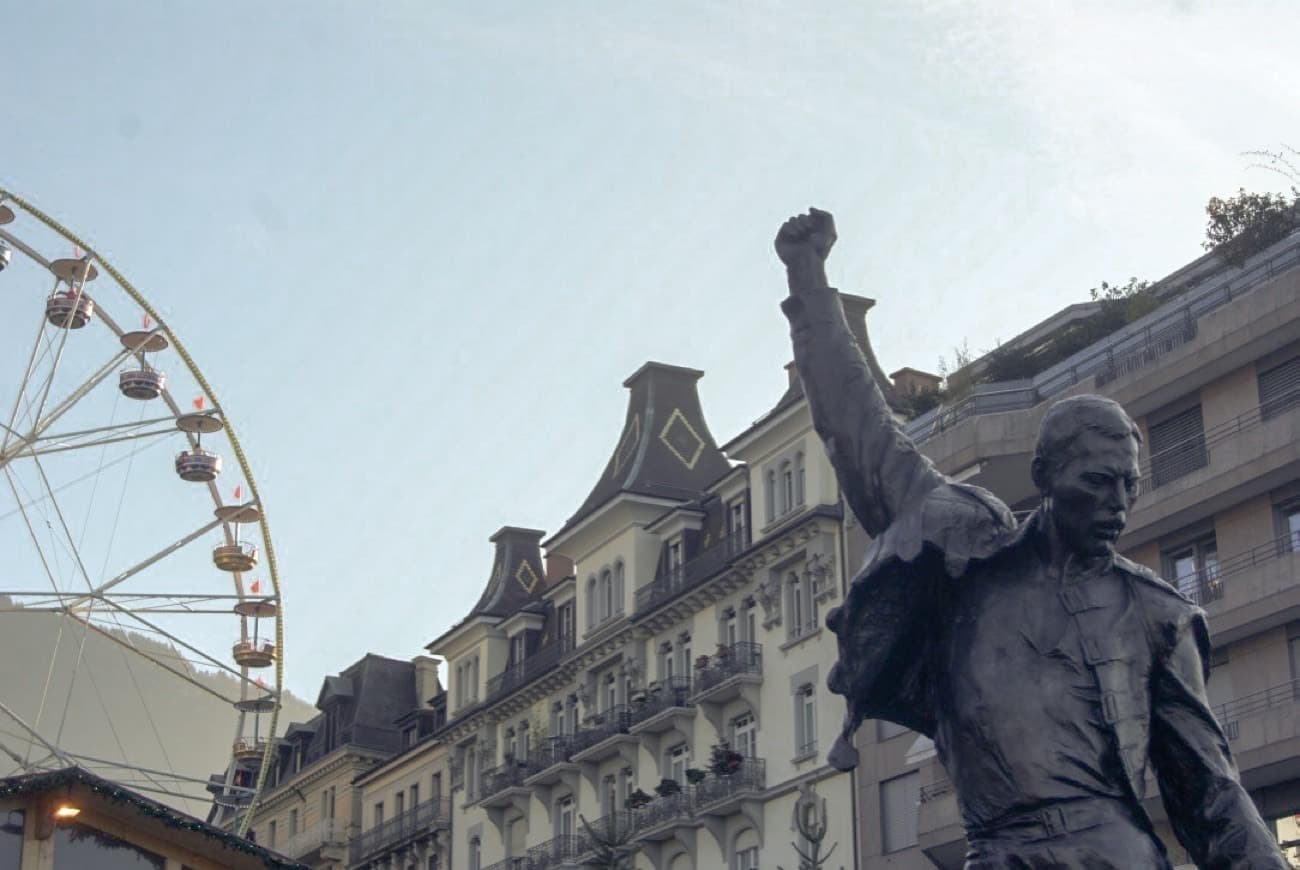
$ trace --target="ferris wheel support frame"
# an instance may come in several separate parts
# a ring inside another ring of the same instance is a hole
[[[270,712],[268,734],[274,736],[277,726],[283,682],[284,639],[283,634],[283,598],[280,587],[278,569],[266,511],[242,446],[213,388],[200,371],[175,331],[168,327],[167,332],[173,348],[225,424],[225,432],[252,497],[251,502],[258,506],[266,559],[266,569],[278,610],[275,622],[275,645],[277,653],[274,659],[275,688],[274,695],[276,703]],[[101,266],[153,322],[162,326],[166,322],[153,307],[118,270],[82,239],[26,199],[0,188],[0,202],[11,201],[48,228],[84,251],[88,262],[91,258]],[[235,830],[238,837],[246,834],[267,779],[274,742],[268,738],[259,769],[253,799],[243,811]],[[1,229],[0,236],[49,270],[51,264],[37,252]],[[96,306],[95,313],[120,339],[126,332],[101,308]],[[173,413],[180,411],[168,394],[163,393]],[[215,484],[209,481],[209,489],[215,493]],[[192,444],[195,436],[186,433]],[[6,709],[12,719],[14,714]]]

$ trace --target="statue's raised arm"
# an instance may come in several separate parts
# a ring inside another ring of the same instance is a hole
[[[824,263],[837,237],[831,214],[812,208],[808,214],[792,217],[782,225],[775,239],[776,252],[786,267],[790,293],[782,306],[790,322],[796,364],[810,407],[815,428],[823,442],[849,505],[867,533],[877,537],[905,510],[920,503],[929,492],[946,480],[918,450],[898,425],[847,325],[837,293],[828,285]]]

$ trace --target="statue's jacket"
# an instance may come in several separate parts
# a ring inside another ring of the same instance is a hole
[[[936,696],[942,684],[934,648],[962,583],[1008,559],[1030,558],[1041,517],[1036,513],[1019,525],[1005,505],[985,489],[949,481],[915,448],[894,419],[871,373],[873,369],[851,336],[834,289],[792,294],[782,305],[790,321],[796,361],[816,429],[834,466],[844,499],[872,539],[863,567],[826,623],[838,638],[839,658],[828,679],[829,688],[847,699],[844,728],[829,756],[833,765],[846,770],[858,763],[851,736],[864,719],[875,718],[896,722],[933,738],[938,726]],[[1100,692],[1103,719],[1121,763],[1128,792],[1140,811],[1148,768],[1154,772],[1175,833],[1201,867],[1285,867],[1276,845],[1241,785],[1223,732],[1210,710],[1205,693],[1210,647],[1204,612],[1143,566],[1117,556],[1089,569],[1059,590],[1062,605],[1075,621],[1084,657]]]

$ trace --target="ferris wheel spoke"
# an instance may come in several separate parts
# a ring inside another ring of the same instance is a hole
[[[14,458],[20,458],[26,456],[41,456],[109,445],[110,444],[144,440],[148,438],[155,438],[175,434],[174,427],[143,432],[139,432],[115,437],[106,437],[74,444],[55,443],[51,446],[39,447],[31,447]]]
[[[31,726],[20,716],[10,709],[7,705],[0,701],[0,711],[7,715],[34,740],[41,745],[54,756],[67,764],[67,757],[64,752],[44,738],[36,729]]]
[[[110,580],[90,589],[89,594],[79,597],[69,607],[76,607],[91,599],[103,599],[103,593],[181,549],[224,523],[223,519],[217,518],[122,572]]]
[[[7,445],[0,453],[0,468],[32,445],[46,429],[66,413],[91,390],[100,383],[130,355],[129,349],[123,349],[111,357],[109,361],[78,386],[44,416],[39,416],[47,399],[55,374],[52,368],[46,382],[41,402],[38,408],[38,418],[28,433],[20,437],[16,443]],[[8,428],[12,429],[12,422]]]
[[[71,616],[102,636],[131,651],[226,704],[233,705],[235,701],[197,680],[190,675],[145,650],[140,649],[109,630],[92,622],[73,612]]]
[[[130,609],[110,600],[104,601],[118,613],[145,626],[180,647],[196,655],[199,659],[236,678],[242,682],[249,680],[244,674],[218,659],[177,637],[172,633],[158,626],[141,616],[138,610]]]

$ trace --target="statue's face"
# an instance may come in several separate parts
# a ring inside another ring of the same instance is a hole
[[[1126,523],[1127,513],[1135,498],[1138,475],[1138,442],[1133,438],[1115,439],[1094,431],[1085,431],[1073,443],[1071,459],[1052,476],[1049,494],[1052,500],[1052,517],[1061,541],[1076,555],[1086,557],[1106,556],[1110,554]]]

